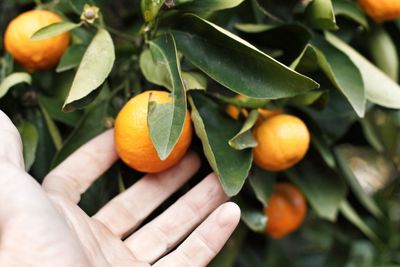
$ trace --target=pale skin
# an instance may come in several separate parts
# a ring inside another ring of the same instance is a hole
[[[118,158],[114,149],[112,129],[97,137],[79,149],[47,175],[41,186],[24,170],[21,141],[17,130],[7,116],[0,110],[0,266],[15,267],[72,267],[126,267],[204,267],[216,256],[238,224],[240,217],[240,211],[237,205],[228,202],[215,174],[211,174],[151,222],[141,225],[145,218],[195,174],[200,164],[198,157],[193,153],[188,153],[181,162],[171,169],[159,174],[147,175],[118,196],[111,200],[91,218],[77,206],[81,196],[99,176],[107,170]]]

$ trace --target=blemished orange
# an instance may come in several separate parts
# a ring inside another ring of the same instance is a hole
[[[268,219],[266,230],[265,229],[266,234],[276,239],[280,239],[300,228],[307,214],[307,204],[304,196],[294,185],[287,183],[277,183],[274,187],[274,191],[267,203],[264,209],[264,211]]]
[[[171,102],[172,98],[168,92],[154,91],[146,91],[134,97],[126,103],[119,113],[115,122],[114,137],[116,149],[120,157],[127,165],[136,170],[148,173],[155,173],[163,171],[173,166],[179,162],[185,154],[191,143],[193,132],[190,116],[188,111],[187,111],[182,132],[177,142],[170,155],[164,160],[160,159],[154,146],[151,139],[147,122],[148,108],[148,102],[151,93],[151,100],[161,104]]]
[[[31,40],[31,36],[40,29],[51,24],[61,22],[62,18],[53,12],[42,10],[32,10],[21,14],[12,20],[7,27],[4,38],[5,49],[11,54],[16,61],[29,71],[52,68],[57,63],[69,45],[70,37],[69,33],[64,33],[54,37],[37,41]]]
[[[398,0],[358,0],[359,4],[366,13],[375,21],[379,23],[390,20],[393,20],[400,17],[400,1]]]
[[[258,143],[258,144],[253,150],[254,162],[259,167],[269,171],[279,171],[287,169],[293,166],[303,158],[308,150],[310,141],[310,134],[307,127],[302,120],[294,116],[286,114],[280,114],[269,118],[256,125],[253,134]]]

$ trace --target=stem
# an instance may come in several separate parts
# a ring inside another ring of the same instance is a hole
[[[36,5],[37,6],[41,6],[42,5],[42,1],[40,0],[34,0],[34,1]]]

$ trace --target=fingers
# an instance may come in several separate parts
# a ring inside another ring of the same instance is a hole
[[[162,203],[173,193],[191,178],[197,171],[200,165],[199,157],[190,151],[176,166],[162,173],[156,174],[149,174],[147,175],[123,193],[114,198],[93,217],[103,223],[111,232],[117,236],[122,237],[129,233],[140,225],[144,219]]]
[[[46,176],[43,183],[43,187],[47,193],[57,196],[61,196],[69,199],[75,203],[78,203],[80,199],[80,195],[85,192],[96,179],[108,169],[116,161],[118,157],[114,148],[113,130],[109,130],[90,141],[76,151]]]
[[[196,267],[204,267],[216,256],[230,236],[238,224],[240,219],[240,209],[235,203],[226,203],[221,206],[209,216],[209,218],[200,225],[177,249],[156,263],[153,267],[185,267],[189,266]]]
[[[24,169],[24,163],[22,149],[22,142],[18,131],[13,124],[9,118],[0,109],[0,162],[7,162],[12,164],[16,166],[21,169]]]
[[[138,260],[149,263],[152,263],[173,248],[210,214],[214,210],[220,205],[228,199],[223,190],[216,175],[211,174],[190,191],[182,197],[173,205],[161,215],[135,233],[125,241],[126,244]]]

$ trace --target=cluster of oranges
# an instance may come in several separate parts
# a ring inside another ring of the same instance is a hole
[[[127,102],[118,115],[115,124],[115,143],[116,149],[122,160],[131,167],[142,172],[154,173],[163,171],[175,165],[183,157],[190,145],[193,133],[189,112],[186,113],[183,129],[178,141],[169,156],[164,160],[160,159],[150,137],[147,121],[148,101],[151,93],[152,100],[158,103],[165,103],[173,101],[169,93],[161,91],[146,91]],[[258,144],[253,150],[254,162],[259,167],[268,171],[280,171],[288,169],[300,161],[306,155],[310,141],[310,133],[302,120],[294,116],[285,114],[281,111],[258,109],[261,118],[254,127],[253,134]],[[31,71],[51,68],[58,62],[69,45],[70,39],[70,33],[64,33],[54,37],[39,41],[35,41],[30,38],[38,30],[51,24],[61,22],[63,18],[52,12],[41,10],[31,10],[20,15],[10,22],[4,36],[5,48],[26,70]],[[264,210],[268,218],[266,233],[275,238],[280,238],[299,228],[305,217],[308,208],[303,194],[293,185],[286,183],[276,183],[275,189]],[[380,22],[400,17],[400,0],[358,0],[360,5],[375,21]],[[240,115],[248,117],[248,111],[232,105],[228,105],[227,112],[233,119],[238,119]]]
[[[268,110],[259,108],[258,111],[260,119],[257,121],[253,131],[253,135],[257,142],[257,146],[253,148],[254,163],[259,167],[268,171],[282,171],[291,167],[300,161],[304,157],[308,150],[310,142],[310,134],[304,122],[296,116],[285,114],[279,110]],[[277,183],[272,194],[265,207],[264,211],[268,219],[266,230],[267,234],[275,238],[281,238],[298,229],[301,225],[305,217],[307,210],[307,206],[304,195],[294,186],[288,183]],[[247,117],[249,112],[243,108],[239,108],[233,105],[228,105],[227,110],[228,115],[237,120],[240,115]],[[246,98],[240,95],[235,98],[244,100]]]

